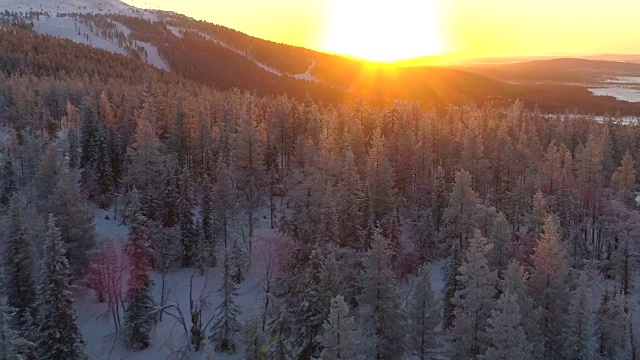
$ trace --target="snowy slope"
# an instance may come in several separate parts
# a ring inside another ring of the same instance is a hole
[[[0,9],[7,9],[19,12],[37,11],[48,12],[53,15],[57,13],[116,13],[130,15],[140,14],[143,11],[118,0],[0,0]]]
[[[99,31],[93,32],[87,26],[68,16],[58,18],[57,14],[76,13],[101,13],[105,14],[114,13],[130,16],[142,17],[154,20],[155,16],[148,11],[136,8],[117,0],[0,0],[0,11],[5,10],[24,13],[32,11],[45,12],[50,16],[43,15],[33,19],[34,29],[38,33],[71,40],[75,42],[91,46],[122,55],[127,55],[127,50],[111,40],[100,35]],[[169,70],[169,65],[159,55],[157,47],[148,43],[136,42],[136,44],[145,48],[148,56],[147,63],[164,70]],[[116,24],[121,32],[129,35],[131,31],[121,24]]]

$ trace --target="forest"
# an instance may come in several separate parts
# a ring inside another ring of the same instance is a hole
[[[587,115],[548,115],[518,100],[500,105],[471,103],[435,109],[413,100],[370,105],[364,98],[325,103],[307,95],[286,96],[212,87],[149,67],[138,60],[43,36],[18,28],[0,25],[0,202],[1,228],[0,359],[86,359],[88,342],[78,324],[78,302],[104,303],[116,341],[131,358],[166,340],[153,331],[163,322],[175,323],[183,345],[170,354],[170,359],[235,356],[246,359],[567,359],[635,359],[640,347],[640,322],[637,287],[640,229],[637,197],[640,150],[640,125],[622,125],[614,115],[600,122]],[[186,269],[192,270],[191,285],[196,275],[216,272],[220,278],[209,302],[192,292],[186,310],[173,303],[161,278]],[[103,209],[128,229],[121,247],[98,238],[95,213]],[[248,268],[261,265],[260,293],[249,312],[239,306],[239,286],[257,275]],[[262,224],[273,234],[270,261],[256,265],[261,248],[257,241]],[[440,281],[442,293],[432,287]]]

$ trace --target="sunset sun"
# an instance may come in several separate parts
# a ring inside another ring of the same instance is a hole
[[[373,61],[388,62],[396,60],[432,55],[441,52],[443,44],[438,28],[437,20],[438,16],[436,0],[400,0],[396,1],[334,0],[331,5],[328,33],[324,47],[328,51]]]

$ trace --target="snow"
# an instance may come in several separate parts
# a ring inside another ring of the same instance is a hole
[[[640,84],[640,77],[631,77],[625,76],[627,77],[615,77],[606,81],[609,83],[622,84]]]
[[[303,80],[313,82],[319,82],[320,80],[311,73],[316,64],[315,60],[313,60],[311,64],[305,73],[299,74],[294,75],[295,78],[299,80]]]
[[[34,21],[34,27],[35,31],[41,34],[49,35],[55,37],[68,39],[74,42],[88,45],[122,55],[126,55],[126,51],[110,40],[92,34],[89,28],[70,17],[53,17],[47,18],[42,16],[39,21]],[[79,35],[76,27],[81,31]]]
[[[595,88],[589,89],[594,95],[599,96],[612,96],[619,100],[631,102],[640,102],[640,90],[628,88],[614,87],[607,88]]]
[[[181,38],[183,37],[182,33],[182,29],[179,28],[174,26],[167,26],[167,27],[173,34],[175,36],[179,38]]]
[[[168,71],[170,70],[170,66],[168,64],[160,55],[157,47],[149,43],[137,41],[137,44],[142,46],[146,49],[147,53],[147,63],[148,63],[160,69]]]

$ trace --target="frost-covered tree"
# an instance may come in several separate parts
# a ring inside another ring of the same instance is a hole
[[[633,157],[628,150],[627,150],[621,162],[621,164],[616,170],[612,176],[611,182],[615,189],[620,192],[629,194],[637,188],[637,181],[636,179],[637,173]]]
[[[431,278],[429,270],[430,264],[425,264],[419,269],[407,311],[407,348],[409,353],[419,357],[420,360],[427,360],[438,359],[442,350],[442,345],[439,340],[440,335],[438,330],[441,320],[440,310],[432,292],[431,285]]]
[[[567,310],[566,323],[563,330],[564,343],[563,345],[564,359],[573,360],[591,359],[594,355],[593,332],[593,318],[589,302],[590,296],[591,282],[583,272],[577,279],[577,286],[571,295],[571,303]]]
[[[484,330],[485,336],[489,344],[482,358],[484,360],[527,360],[532,359],[532,347],[526,337],[525,332],[522,326],[522,319],[516,296],[507,291],[502,294],[495,304],[487,323],[486,329]]]
[[[31,326],[35,315],[34,303],[36,299],[36,290],[33,272],[32,245],[27,230],[22,202],[19,195],[15,194],[11,199],[4,225],[4,235],[2,251],[5,255],[3,263],[4,267],[4,280],[3,285],[9,306],[17,311],[16,318],[17,324],[20,329],[25,329]]]
[[[47,212],[53,214],[61,234],[61,238],[67,250],[67,257],[72,270],[74,273],[80,270],[87,259],[87,254],[95,246],[95,232],[93,220],[91,213],[88,209],[86,203],[79,190],[78,181],[69,167],[63,166],[57,183],[48,201]]]
[[[319,336],[318,340],[322,349],[319,359],[324,360],[355,359],[357,354],[356,341],[356,333],[355,324],[353,316],[349,315],[349,309],[343,297],[339,295],[331,300],[331,306],[328,319],[324,322],[322,334]]]
[[[465,170],[456,171],[454,186],[450,193],[448,205],[443,214],[443,221],[446,227],[440,232],[439,236],[446,250],[452,249],[454,241],[458,243],[458,248],[462,249],[466,249],[468,238],[473,236],[473,232],[476,227],[476,209],[479,202],[477,193],[472,188],[472,184],[471,175]]]
[[[461,281],[458,279],[459,271],[462,265],[463,259],[462,250],[458,248],[458,243],[454,243],[450,257],[445,267],[443,276],[444,278],[444,288],[443,292],[444,296],[443,301],[443,328],[449,329],[453,326],[454,318],[454,314],[456,307],[454,300],[456,293],[462,289]]]
[[[364,196],[363,187],[352,152],[349,150],[345,152],[345,157],[342,169],[340,173],[340,180],[337,185],[336,191],[337,209],[339,215],[338,222],[340,240],[340,244],[344,246],[359,247],[363,247],[364,243],[364,228],[363,230],[364,216],[363,212]]]
[[[515,252],[515,245],[512,239],[511,227],[504,214],[499,212],[497,216],[494,220],[489,233],[489,237],[492,244],[492,249],[488,255],[490,264],[500,275],[507,267],[510,261],[514,256]]]
[[[600,358],[608,360],[619,360],[632,358],[630,343],[630,320],[626,311],[626,296],[622,295],[618,295],[613,297],[606,291],[602,299],[600,307],[596,315],[596,326],[595,333],[597,341],[597,352]]]
[[[149,276],[151,255],[149,247],[148,230],[145,225],[147,220],[142,212],[136,188],[131,193],[131,203],[128,210],[131,221],[128,239],[125,247],[131,266],[131,271],[126,296],[127,304],[125,310],[125,323],[124,328],[125,342],[128,348],[135,350],[142,350],[148,347],[150,343],[150,338],[149,334],[155,324],[156,319],[152,312],[155,307],[155,303],[151,294],[152,286],[152,281]]]
[[[266,172],[264,166],[264,159],[260,156],[262,151],[263,145],[262,139],[260,135],[261,130],[261,126],[258,119],[256,99],[250,96],[247,96],[237,124],[236,132],[233,137],[231,152],[232,160],[232,170],[237,189],[242,196],[241,198],[247,219],[248,231],[248,236],[253,237],[255,218],[257,212],[263,201],[261,190],[266,182]]]
[[[201,251],[204,252],[206,264],[214,268],[217,264],[216,253],[216,237],[214,231],[215,214],[214,211],[214,188],[208,175],[205,175],[202,185],[202,199],[200,215],[202,238],[203,242],[201,247]]]
[[[485,349],[487,342],[483,337],[482,329],[486,326],[496,292],[496,273],[489,268],[487,254],[492,248],[487,239],[481,236],[480,231],[477,230],[474,237],[470,239],[465,261],[459,270],[458,278],[461,287],[455,294],[452,302],[455,306],[453,326],[450,334],[453,345],[453,359],[478,359]]]
[[[238,305],[234,302],[237,295],[237,291],[236,286],[232,278],[230,259],[229,253],[225,252],[225,256],[223,264],[223,272],[222,283],[219,290],[222,300],[217,309],[210,338],[216,351],[232,354],[236,352],[241,328],[238,318],[240,311]]]
[[[34,344],[24,338],[21,331],[15,327],[18,324],[17,311],[8,305],[6,297],[2,296],[0,299],[0,360],[27,360],[35,357],[34,348]]]
[[[537,304],[542,310],[540,329],[543,336],[545,358],[549,359],[561,356],[562,341],[561,332],[565,325],[564,320],[565,316],[567,295],[566,288],[568,273],[566,254],[560,239],[557,224],[557,220],[553,215],[549,215],[544,222],[543,235],[536,245],[532,256],[533,264],[530,280],[533,296]]]
[[[361,282],[362,292],[359,298],[361,320],[365,338],[361,342],[365,357],[372,359],[400,359],[404,353],[404,337],[403,318],[400,308],[399,298],[396,288],[396,279],[391,267],[391,260],[392,252],[389,247],[388,240],[382,236],[380,229],[375,229],[370,248],[363,260],[364,271],[361,276]]]
[[[537,359],[541,357],[543,352],[541,334],[539,329],[539,325],[542,313],[540,308],[536,307],[533,299],[530,294],[530,289],[527,284],[529,275],[524,268],[516,260],[512,260],[503,273],[503,277],[500,288],[503,293],[508,292],[516,298],[522,320],[521,323],[526,335],[526,339],[532,347],[532,359]]]
[[[54,218],[51,214],[48,223],[48,230],[44,253],[45,258],[41,278],[41,287],[39,292],[37,305],[38,311],[37,347],[40,359],[52,360],[67,359],[73,360],[78,359],[86,359],[84,352],[85,342],[76,323],[76,315],[70,285],[71,272],[69,264],[65,255],[66,250]]]

